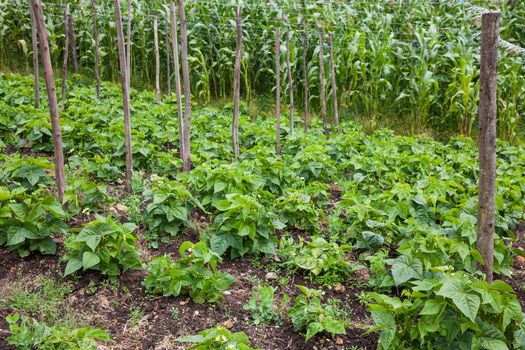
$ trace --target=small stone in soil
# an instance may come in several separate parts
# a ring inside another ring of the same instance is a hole
[[[268,280],[276,280],[278,277],[276,273],[274,272],[269,272],[265,275],[265,279]]]
[[[334,289],[335,292],[337,293],[341,293],[345,292],[345,287],[341,285],[337,285]]]
[[[222,323],[222,324],[226,329],[230,329],[234,327],[232,326],[234,325],[232,321],[230,320],[228,320]]]

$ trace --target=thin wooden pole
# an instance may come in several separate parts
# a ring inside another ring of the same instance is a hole
[[[156,15],[154,18],[154,46],[155,60],[156,68],[155,83],[156,83],[155,87],[157,103],[160,103],[160,57],[159,53],[158,32],[158,20]]]
[[[93,16],[93,35],[95,43],[95,67],[94,67],[96,83],[96,93],[97,99],[100,99],[100,83],[99,62],[100,64],[99,42],[97,26],[97,7],[96,0],[92,0]]]
[[[170,27],[169,24],[169,15],[166,19],[165,24],[166,28],[165,37],[166,57],[167,66],[167,92],[170,97],[172,93],[171,88],[171,71],[170,46],[169,41],[170,43],[169,34]]]
[[[55,172],[55,177],[57,189],[57,198],[59,202],[62,202],[66,186],[64,170],[64,160],[62,144],[62,139],[59,115],[55,84],[47,32],[40,0],[31,0],[32,4],[33,12],[38,30],[38,34],[46,86],[50,111],[54,150]]]
[[[71,50],[71,54],[73,69],[75,73],[79,73],[77,47],[74,30],[73,18],[71,14],[69,12],[68,14],[67,21],[66,21],[68,28],[69,42]]]
[[[326,94],[325,79],[324,56],[324,29],[325,28],[321,27],[320,34],[319,58],[320,80],[320,94],[321,112],[321,116],[323,124],[323,127],[325,135],[329,134],[328,128],[326,106]]]
[[[309,97],[308,88],[308,74],[307,59],[307,55],[308,39],[306,22],[303,20],[303,27],[304,31],[303,38],[303,112],[304,128],[304,132],[306,132],[308,127],[308,101]]]
[[[127,74],[127,78],[128,90],[132,89],[131,88],[131,34],[132,6],[132,0],[128,0],[127,13],[127,39],[126,56]]]
[[[294,129],[294,88],[292,73],[290,54],[289,33],[288,29],[286,33],[287,64],[287,68],[289,88],[289,101],[290,121],[289,119],[290,127],[290,132],[293,133]]]
[[[182,64],[183,86],[185,103],[184,114],[184,124],[183,128],[184,132],[184,150],[185,152],[183,162],[183,171],[186,172],[190,171],[191,165],[191,149],[190,145],[191,139],[190,131],[191,115],[191,98],[190,83],[188,59],[187,48],[187,33],[184,0],[179,0],[179,12],[181,36],[181,54]]]
[[[70,37],[69,32],[70,28],[68,24],[69,18],[69,10],[68,6],[67,1],[64,1],[64,26],[65,30],[63,60],[62,75],[61,100],[61,105],[62,111],[66,111],[67,95],[67,75],[69,55],[69,41]]]
[[[493,278],[494,238],[496,182],[496,130],[497,108],[497,76],[499,32],[501,13],[484,13],[482,17],[480,68],[479,124],[479,152],[480,174],[478,193],[478,212],[477,247],[484,261],[484,270],[488,282],[492,282]]]
[[[119,0],[114,0],[114,5],[115,17],[119,55],[120,72],[122,89],[123,107],[125,134],[126,162],[126,172],[125,185],[127,190],[131,191],[132,163],[132,153],[131,132],[130,109],[129,102],[130,104],[130,97],[128,81],[128,66],[126,60],[126,54],[124,38],[120,4]]]
[[[239,129],[240,99],[240,88],[242,56],[242,10],[242,6],[239,5],[236,10],[236,29],[237,33],[236,50],[236,56],[234,70],[234,89],[233,93],[234,103],[234,108],[232,128],[233,149],[236,157],[239,157],[240,153],[239,138]]]
[[[340,131],[339,122],[338,100],[336,79],[335,62],[333,44],[332,33],[328,33],[328,39],[330,59],[331,81],[332,90],[333,106],[333,110],[334,124],[338,133]]]
[[[37,28],[33,11],[33,8],[30,3],[29,10],[30,8],[31,25],[32,39],[33,61],[34,86],[35,102],[34,107],[39,109],[40,99],[39,71],[38,54],[38,41]]]
[[[183,143],[184,136],[183,119],[183,115],[181,95],[181,84],[180,75],[179,54],[178,42],[177,27],[177,14],[176,14],[174,2],[170,2],[171,31],[172,43],[172,48],[174,60],[174,64],[175,86],[176,92],[177,112],[178,116],[179,136],[179,144],[180,156],[181,160],[184,159],[184,141]]]
[[[281,95],[280,97],[281,92],[280,81],[280,27],[276,27],[275,48],[274,47],[275,54],[275,63],[276,85],[276,145],[276,154],[278,157],[281,153],[280,130],[281,129],[280,122],[281,113],[280,111]]]

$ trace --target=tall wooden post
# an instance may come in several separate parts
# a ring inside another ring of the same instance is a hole
[[[280,122],[281,113],[280,110],[281,99],[280,74],[280,27],[276,27],[275,48],[274,47],[275,54],[275,63],[276,85],[276,112],[275,110],[276,116],[276,154],[278,157],[281,153],[281,149],[280,130],[281,129]]]
[[[126,60],[126,54],[121,13],[120,0],[114,0],[115,21],[116,23],[117,39],[119,51],[119,60],[121,81],[122,89],[123,107],[125,134],[126,162],[126,172],[125,185],[127,190],[131,191],[132,163],[132,153],[131,132],[130,109],[129,102],[130,104],[130,98],[128,76],[128,66]]]
[[[501,13],[484,13],[482,17],[480,68],[479,124],[479,152],[480,174],[478,193],[478,214],[477,247],[484,261],[484,270],[487,280],[492,283],[493,275],[495,209],[496,181],[496,130],[497,108],[497,79],[499,28]]]
[[[324,28],[321,28],[320,33],[319,61],[320,77],[320,92],[321,114],[323,126],[325,135],[328,135],[329,132],[328,129],[326,106],[326,93],[325,80],[324,57]]]
[[[128,90],[132,89],[131,88],[131,31],[132,9],[132,0],[128,0],[127,13],[127,39],[126,56],[127,74],[127,78]]]
[[[185,153],[183,161],[183,171],[189,172],[191,167],[191,152],[190,141],[191,137],[190,133],[191,113],[191,96],[187,48],[187,33],[184,0],[179,0],[179,12],[181,36],[181,55],[182,63],[183,85],[185,103],[184,116],[184,141],[183,139]]]
[[[96,0],[92,0],[93,16],[93,35],[95,43],[95,65],[94,69],[96,82],[96,93],[97,99],[100,99],[100,81],[99,64],[100,60],[99,51],[99,41],[97,27],[97,9]]]
[[[67,21],[66,21],[68,28],[69,41],[71,50],[71,54],[73,69],[75,73],[79,73],[77,47],[74,30],[73,18],[71,14],[69,12],[68,14]]]
[[[234,68],[234,89],[233,93],[234,103],[234,108],[232,128],[232,137],[234,153],[237,158],[240,154],[239,137],[239,129],[240,99],[240,86],[241,74],[242,52],[242,6],[239,5],[236,10],[236,32],[237,36],[236,47],[236,56]]]
[[[158,20],[156,15],[154,18],[154,46],[155,62],[156,66],[155,85],[156,97],[157,103],[160,103],[160,58],[159,53],[158,32]]]
[[[289,34],[287,30],[286,35],[287,64],[288,81],[289,87],[289,105],[290,121],[289,119],[290,127],[290,133],[293,133],[295,121],[294,120],[294,89],[292,73],[290,53]]]
[[[60,203],[62,201],[66,185],[64,170],[64,160],[62,144],[62,139],[59,115],[53,71],[47,32],[40,0],[31,0],[31,3],[37,27],[44,73],[48,97],[48,101],[50,112],[52,131],[54,147],[55,177],[57,189],[57,198]]]
[[[69,32],[70,28],[68,24],[69,18],[69,10],[68,5],[66,0],[64,2],[64,26],[65,30],[64,41],[63,64],[62,71],[62,77],[61,100],[62,111],[66,111],[67,95],[67,75],[69,55],[69,51],[70,37]]]
[[[178,36],[177,33],[177,17],[174,2],[170,2],[171,33],[172,41],[172,47],[174,62],[175,87],[176,91],[176,97],[178,118],[179,134],[179,143],[180,157],[183,161],[185,152],[183,138],[184,140],[183,115],[181,93],[180,69],[179,60]]]
[[[333,103],[334,124],[338,133],[340,131],[339,124],[338,98],[337,91],[335,65],[334,50],[333,46],[332,33],[328,33],[328,39],[330,58],[331,80],[332,91]]]
[[[307,59],[307,55],[308,39],[306,21],[303,21],[303,27],[304,31],[303,36],[303,114],[304,128],[304,132],[306,132],[308,127],[308,101],[309,97],[308,88],[308,76]]]
[[[169,15],[167,18],[166,16],[165,27],[166,28],[165,35],[166,58],[167,65],[166,67],[167,73],[167,90],[168,96],[171,96],[172,91],[171,90],[171,65],[170,54],[169,33]]]
[[[30,3],[29,10],[30,8],[31,25],[32,39],[33,61],[34,86],[35,102],[34,107],[39,109],[40,99],[39,71],[38,54],[38,41],[37,28],[34,15],[33,8]]]

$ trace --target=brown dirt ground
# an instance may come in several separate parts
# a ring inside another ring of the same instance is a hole
[[[177,337],[195,334],[200,330],[229,321],[233,324],[231,331],[244,331],[252,341],[252,345],[264,350],[291,349],[343,349],[350,346],[356,346],[362,349],[376,349],[377,334],[365,335],[366,329],[370,322],[366,308],[358,302],[357,296],[361,291],[345,284],[345,291],[338,293],[329,288],[324,288],[326,298],[333,297],[341,299],[351,312],[350,318],[353,326],[349,328],[346,335],[340,337],[343,341],[343,345],[336,345],[336,339],[329,336],[318,336],[306,342],[303,336],[294,331],[289,320],[284,317],[281,324],[253,326],[250,313],[242,308],[250,297],[252,288],[264,279],[267,271],[263,268],[256,267],[249,258],[234,260],[225,260],[219,268],[236,277],[236,281],[226,293],[220,303],[196,305],[186,296],[174,298],[152,297],[147,295],[141,285],[145,271],[129,271],[121,275],[119,289],[101,285],[103,279],[95,272],[88,272],[76,277],[66,279],[73,282],[74,288],[65,303],[64,309],[73,309],[80,323],[86,323],[108,330],[115,341],[111,344],[101,345],[100,349],[183,349],[184,345],[175,341]],[[57,257],[63,254],[60,243],[57,256],[43,256],[36,254],[24,259],[18,257],[17,253],[0,250],[0,285],[6,285],[15,281],[20,276],[31,279],[46,275],[60,281],[64,266]],[[269,282],[278,287],[277,296],[277,305],[281,304],[282,297],[286,294],[292,299],[298,294],[295,284],[319,288],[311,284],[298,274],[286,275],[282,272],[278,272],[278,277],[289,277],[289,283],[280,286],[276,281]],[[198,236],[194,233],[187,236],[180,237],[155,251],[150,251],[141,243],[141,250],[145,257],[158,255],[166,253],[175,255],[181,242],[188,239],[195,240]],[[0,309],[0,349],[14,349],[6,344],[7,324],[4,319],[12,310]],[[134,323],[130,321],[130,313],[137,308],[142,311],[140,319]],[[179,316],[175,321],[171,315],[173,308],[179,309]],[[95,290],[89,286],[96,285]]]

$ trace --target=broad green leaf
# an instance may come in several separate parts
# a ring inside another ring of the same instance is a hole
[[[408,281],[412,279],[420,279],[423,273],[423,269],[422,262],[418,259],[414,259],[409,256],[404,255],[397,258],[394,262],[392,266],[392,275],[396,284],[399,285]]]
[[[448,278],[444,283],[440,289],[436,294],[451,299],[456,307],[469,319],[473,322],[475,322],[479,307],[481,302],[479,297],[475,294],[470,294],[465,291],[460,281],[453,279]]]
[[[83,264],[82,260],[74,258],[70,260],[69,260],[66,266],[64,274],[64,277],[69,275],[82,268]]]
[[[83,253],[83,258],[82,263],[84,270],[86,270],[100,263],[100,259],[96,254],[87,251]]]

